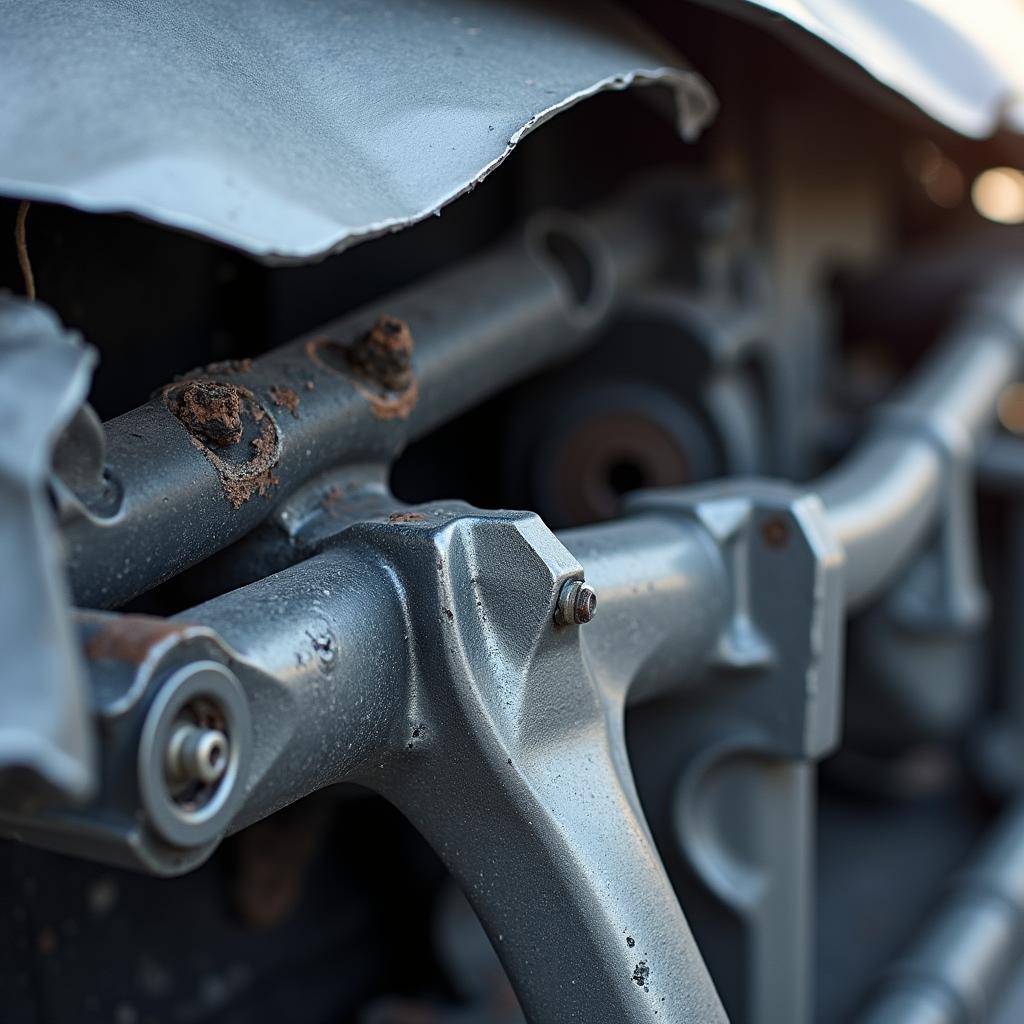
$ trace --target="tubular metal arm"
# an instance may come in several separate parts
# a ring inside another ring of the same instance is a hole
[[[235,830],[324,785],[345,780],[367,786],[395,803],[429,840],[476,907],[532,1021],[624,1022],[653,1019],[684,1023],[726,1020],[645,824],[632,782],[622,731],[623,699],[640,667],[597,665],[599,651],[587,651],[583,627],[555,625],[554,613],[562,586],[583,574],[579,564],[534,515],[425,506],[345,527],[333,550],[185,613],[178,621],[149,623],[128,617],[82,614],[83,643],[95,669],[120,696],[103,710],[113,725],[132,700],[147,718],[148,693],[184,684],[183,666],[197,674],[222,665],[238,680],[252,712],[251,756],[235,802],[224,806],[224,831]],[[648,555],[673,554],[673,564],[647,567],[666,617],[681,621],[694,590],[715,581],[720,569],[696,526],[653,524],[662,541]],[[126,807],[99,855],[164,872],[181,871],[210,852],[215,840],[182,851],[153,817],[142,827]],[[641,595],[631,612],[625,600],[608,618],[625,630],[632,614],[644,616],[649,598]],[[712,645],[719,624],[712,615],[695,641]],[[140,793],[144,808],[168,802],[152,785]],[[36,830],[38,840],[58,843],[67,822],[53,822],[50,836]],[[671,661],[665,661],[660,681],[667,686]]]
[[[355,781],[389,798],[419,827],[472,900],[533,1022],[724,1021],[725,1015],[640,810],[623,739],[624,705],[661,693],[700,691],[703,710],[744,724],[747,747],[790,762],[808,762],[831,750],[838,736],[843,615],[898,576],[944,513],[943,553],[955,562],[965,527],[962,480],[957,474],[999,391],[1018,370],[1024,315],[969,320],[850,459],[810,490],[748,480],[638,496],[626,520],[554,536],[534,515],[436,503],[413,509],[388,504],[360,513],[324,483],[307,487],[305,530],[318,534],[318,554],[166,621],[83,611],[76,616],[103,740],[100,795],[86,808],[3,812],[2,828],[32,841],[168,875],[201,863],[223,837],[326,785]],[[197,417],[187,382],[108,428],[112,493],[93,507],[62,491],[73,584],[89,603],[117,602],[218,549],[259,522],[272,508],[259,489],[294,491],[326,467],[347,460],[384,460],[410,431],[421,432],[487,391],[551,358],[552,338],[569,352],[603,314],[615,289],[609,284],[596,306],[573,307],[566,284],[516,248],[481,264],[503,281],[486,295],[506,297],[483,330],[481,301],[468,300],[440,325],[430,289],[418,289],[392,307],[426,342],[411,366],[388,358],[403,349],[400,327],[366,358],[384,362],[384,386],[367,379],[354,337],[371,326],[363,313],[345,324],[346,344],[315,336],[251,365],[223,368],[199,379],[216,401],[214,423]],[[172,740],[185,728],[201,728],[228,752],[216,774],[179,779],[168,766]],[[602,602],[594,624],[562,625],[555,618],[562,589],[585,572]],[[642,276],[659,262],[646,234],[606,275]],[[526,339],[497,376],[471,390],[472,374],[509,350],[510,337]],[[181,540],[197,515],[209,515],[211,528],[185,553]],[[695,858],[712,856],[718,836],[693,836]],[[169,437],[158,477],[143,456]],[[129,565],[113,552],[148,550],[148,561]],[[437,407],[416,406],[416,389],[437,391]],[[454,294],[464,298],[476,280],[463,271]],[[612,216],[605,227],[626,238],[625,224]],[[222,446],[213,434],[238,429]],[[147,443],[130,452],[135,432]]]
[[[1001,282],[979,297],[920,373],[879,414],[876,427],[841,465],[813,485],[828,509],[831,525],[847,556],[846,598],[849,608],[861,606],[879,594],[906,565],[944,514],[951,532],[945,539],[947,563],[962,563],[973,540],[973,523],[965,484],[970,477],[975,444],[991,425],[1000,393],[1020,372],[1024,350],[1024,288],[1016,278]]]

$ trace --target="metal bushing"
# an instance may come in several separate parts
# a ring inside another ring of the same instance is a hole
[[[200,845],[218,837],[230,823],[241,802],[251,750],[251,724],[247,699],[235,676],[221,663],[201,660],[176,671],[157,693],[149,710],[140,737],[138,768],[141,798],[150,823],[163,838],[174,845],[186,847]]]

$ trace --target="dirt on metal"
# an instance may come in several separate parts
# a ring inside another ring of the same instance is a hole
[[[285,409],[297,418],[300,402],[300,398],[298,394],[293,388],[275,385],[269,389],[270,397],[275,406]]]

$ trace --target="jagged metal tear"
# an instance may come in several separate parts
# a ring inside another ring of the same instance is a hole
[[[692,138],[715,113],[714,95],[702,79],[613,3],[522,3],[509,0],[324,0],[315,4],[273,0],[0,0],[5,49],[0,74],[0,194],[58,202],[93,211],[126,211],[229,244],[270,262],[314,259],[422,219],[473,187],[503,161],[522,137],[559,112],[600,91],[663,83],[675,91],[681,134]]]
[[[4,45],[0,76],[0,195],[59,202],[92,211],[125,211],[232,245],[270,262],[311,260],[422,219],[474,186],[505,158],[520,138],[552,116],[598,91],[661,83],[675,91],[683,136],[694,136],[715,112],[714,97],[702,79],[609,0],[588,3],[491,0],[326,0],[316,3],[248,0],[0,0]],[[956,0],[699,0],[710,6],[798,26],[940,121],[967,136],[984,137],[1003,127],[1024,132],[1024,66],[1007,40],[1024,31],[1024,15],[1007,0],[977,0],[967,15]]]

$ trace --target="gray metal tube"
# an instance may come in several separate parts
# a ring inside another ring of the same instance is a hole
[[[1024,437],[1002,434],[991,437],[979,452],[977,470],[979,486],[1017,498],[1024,496]]]
[[[261,358],[233,366],[209,367],[202,377],[246,390],[257,407],[249,428],[272,426],[279,448],[261,476],[247,478],[241,497],[214,462],[236,460],[230,471],[250,458],[249,437],[221,450],[190,434],[161,397],[105,424],[108,472],[123,496],[118,512],[107,518],[84,509],[62,528],[75,603],[85,607],[112,608],[222,549],[260,523],[280,500],[314,475],[334,466],[359,461],[388,462],[405,444],[517,380],[576,352],[608,316],[618,295],[660,266],[672,243],[669,230],[653,215],[651,202],[638,200],[625,210],[614,208],[586,219],[564,214],[539,214],[514,238],[492,251],[373,304]],[[404,320],[414,339],[412,368],[418,393],[402,410],[381,409],[350,374],[343,348],[365,334],[382,313]]]
[[[391,800],[429,841],[473,903],[514,985],[530,1022],[725,1024],[725,1014],[643,820],[627,764],[619,701],[608,690],[608,674],[627,668],[619,693],[636,674],[636,666],[604,662],[603,655],[633,645],[635,624],[645,625],[659,601],[665,605],[656,628],[683,635],[690,601],[704,606],[723,590],[714,553],[696,524],[646,516],[624,525],[576,532],[576,547],[586,549],[591,576],[609,591],[603,631],[618,635],[607,647],[581,650],[588,628],[558,628],[552,620],[559,592],[576,565],[536,517],[522,513],[461,513],[423,506],[418,521],[364,523],[338,548],[184,613],[179,620],[211,628],[240,652],[231,659],[253,708],[254,751],[247,801],[233,827],[246,824],[315,788],[343,780],[359,782]],[[717,622],[712,613],[691,635],[707,654]],[[636,575],[618,548],[636,540]],[[607,686],[596,694],[591,671]]]
[[[943,473],[942,457],[934,445],[919,435],[900,437],[887,431],[869,437],[838,467],[814,486],[828,509],[830,523],[846,554],[845,591],[848,609],[867,603],[911,557],[938,517]]]
[[[238,666],[261,710],[257,716],[251,789],[231,828],[233,832],[295,801],[322,785],[325,778],[345,778],[357,772],[393,728],[396,705],[393,680],[404,680],[409,675],[409,655],[402,630],[394,626],[403,620],[398,594],[388,580],[369,565],[363,551],[340,547],[184,612],[176,620],[210,627],[259,672],[252,679]]]
[[[974,859],[955,881],[946,902],[908,956],[895,967],[861,1019],[861,1024],[978,1024],[985,1020],[1024,947],[1024,801],[1007,810]]]
[[[328,778],[351,777],[394,727],[394,688],[403,689],[411,671],[403,610],[398,593],[362,547],[343,545],[183,612],[174,621],[210,628],[242,658],[235,668],[264,708],[256,720],[257,734],[249,794],[232,827],[238,829],[300,798]],[[599,594],[599,625],[577,631],[588,663],[614,707],[687,684],[712,655],[728,615],[728,588],[722,556],[702,526],[680,517],[646,514],[615,522],[566,531],[559,536]]]
[[[852,609],[869,601],[905,566],[937,521],[946,471],[947,447],[976,442],[993,419],[998,395],[1019,371],[1024,337],[1008,316],[1007,323],[976,316],[967,317],[950,339],[897,396],[880,423],[842,464],[819,480],[814,488],[827,506],[834,532],[846,551],[846,600]]]
[[[697,671],[711,655],[727,622],[729,585],[721,554],[701,525],[678,517],[642,516],[558,533],[559,538],[584,567],[586,578],[597,590],[599,627],[581,630],[581,639],[590,662],[607,687],[627,687],[626,700],[635,702],[697,680]]]

